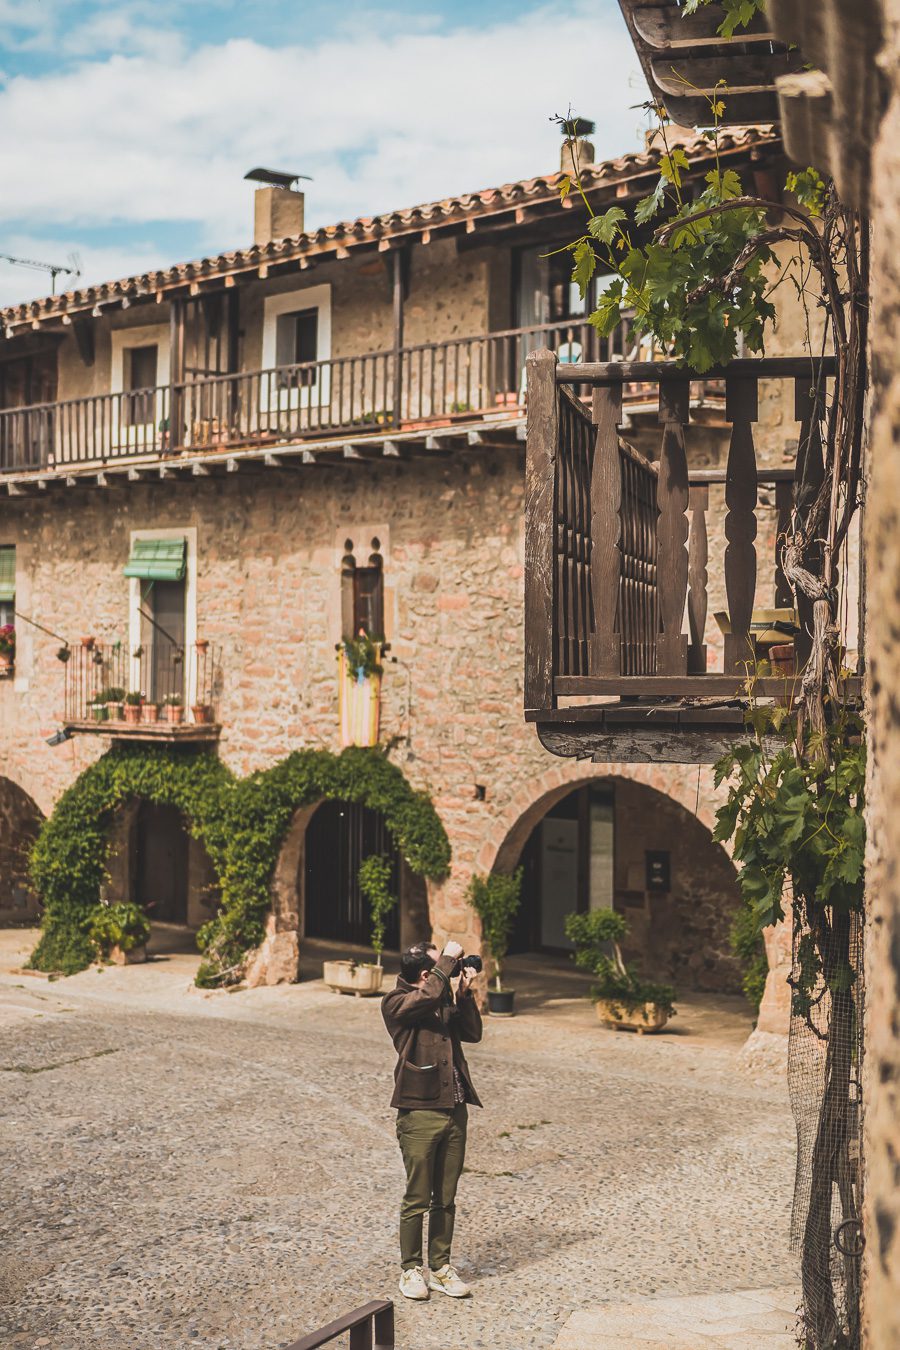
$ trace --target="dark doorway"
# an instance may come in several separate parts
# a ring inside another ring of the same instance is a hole
[[[614,791],[610,784],[598,783],[577,788],[548,810],[532,831],[519,859],[523,870],[522,901],[510,944],[510,953],[533,951],[564,952],[573,949],[563,930],[566,914],[613,906],[614,886],[613,856],[614,814]]]
[[[152,921],[183,925],[187,923],[188,877],[188,836],[179,811],[173,806],[144,802],[140,806],[137,823],[135,892],[138,904],[143,907]]]
[[[382,815],[359,804],[329,800],[317,809],[307,828],[305,852],[305,932],[307,936],[363,945],[370,944],[371,924],[368,906],[359,889],[358,873],[361,862],[373,853],[386,856],[392,863],[391,885],[394,894],[399,896],[400,858]],[[399,950],[399,905],[391,914],[387,927],[385,945],[388,950]]]

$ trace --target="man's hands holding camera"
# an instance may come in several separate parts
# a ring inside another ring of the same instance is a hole
[[[459,975],[459,982],[457,988],[457,995],[464,994],[470,990],[476,975],[482,968],[482,963],[479,957],[465,957],[463,948],[457,941],[450,940],[444,945],[443,955],[453,958],[457,964],[451,975]]]

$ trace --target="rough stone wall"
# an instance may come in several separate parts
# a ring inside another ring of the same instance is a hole
[[[673,983],[681,989],[741,993],[741,969],[730,948],[730,928],[741,901],[734,866],[722,846],[713,843],[697,816],[669,796],[663,796],[632,780],[615,783],[615,905],[629,921],[629,938],[625,948],[626,959],[641,958],[646,976]],[[664,850],[670,854],[671,889],[668,895],[646,891],[646,848]]]
[[[876,144],[872,178],[873,414],[870,447],[870,480],[866,498],[867,610],[867,650],[869,677],[870,765],[868,800],[867,923],[867,1023],[865,1081],[866,1234],[865,1341],[868,1350],[893,1350],[900,1342],[900,869],[900,702],[900,462],[897,447],[900,436],[900,371],[897,359],[900,324],[900,2],[884,0],[888,40],[881,64],[891,96]]]

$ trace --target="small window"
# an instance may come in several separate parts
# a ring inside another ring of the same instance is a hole
[[[123,419],[126,425],[143,425],[154,422],[154,402],[158,363],[158,348],[156,344],[124,349],[124,378]]]
[[[345,639],[356,638],[363,632],[373,639],[384,640],[384,614],[383,561],[380,551],[380,541],[374,537],[371,542],[371,552],[366,566],[357,567],[353,551],[353,541],[348,539],[345,543],[345,555],[342,561],[342,619],[343,635]]]
[[[307,386],[315,383],[316,374],[315,370],[286,370],[282,368],[316,362],[318,354],[318,309],[312,308],[279,315],[276,320],[276,364],[279,369],[278,383],[280,388]]]

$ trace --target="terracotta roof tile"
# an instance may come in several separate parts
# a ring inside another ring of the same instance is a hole
[[[523,204],[538,204],[556,199],[562,174],[557,172],[433,202],[329,225],[262,246],[254,245],[121,279],[76,289],[57,295],[0,308],[0,326],[8,330],[41,319],[58,319],[66,313],[83,312],[95,305],[185,285],[190,281],[244,271],[270,262],[282,262],[333,253],[340,247],[375,243],[420,233],[424,230],[502,212]],[[625,181],[653,170],[658,162],[658,150],[631,153],[586,167],[582,176],[587,190],[615,182]],[[746,151],[759,147],[779,148],[780,132],[774,124],[728,129],[720,133],[719,153]],[[713,155],[708,141],[699,135],[684,144],[687,153],[702,159]]]

